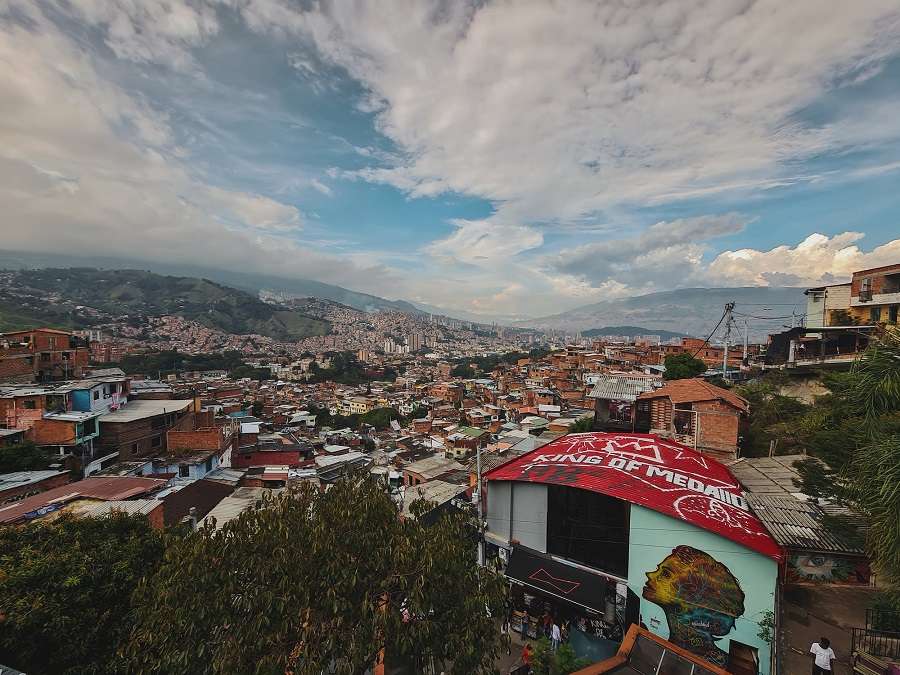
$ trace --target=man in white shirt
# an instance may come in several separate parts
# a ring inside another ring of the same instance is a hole
[[[552,626],[551,633],[551,647],[554,652],[558,649],[561,639],[561,632],[560,627],[556,621],[554,621]]]
[[[812,675],[824,675],[832,673],[832,663],[835,659],[835,653],[830,647],[830,641],[823,636],[818,643],[813,643],[810,649],[810,653],[814,658],[814,663],[812,671]]]

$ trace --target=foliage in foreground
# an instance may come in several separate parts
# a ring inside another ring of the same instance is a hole
[[[132,673],[283,673],[287,668],[298,675],[323,672],[359,673],[375,662],[382,649],[414,666],[434,658],[449,673],[491,673],[501,641],[492,616],[500,616],[505,595],[502,580],[476,566],[473,534],[462,516],[443,518],[428,529],[415,520],[399,521],[394,504],[373,481],[362,478],[342,481],[321,495],[307,485],[243,516],[216,532],[208,527],[170,547],[159,570],[138,589],[135,629],[125,652]]]
[[[151,528],[145,517],[117,515],[104,519],[79,519],[63,516],[53,521],[0,529],[0,662],[30,673],[110,673],[123,672],[116,662],[116,650],[129,632],[130,593],[145,572],[154,568],[162,558],[164,548],[162,536]]]

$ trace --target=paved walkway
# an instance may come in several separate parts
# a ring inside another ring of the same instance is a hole
[[[792,675],[802,675],[812,671],[812,661],[809,652],[810,645],[824,636],[829,639],[837,658],[833,675],[850,675],[850,627],[865,627],[865,611],[872,601],[876,589],[844,586],[792,586],[785,591],[782,619],[782,632],[784,648],[782,672]]]

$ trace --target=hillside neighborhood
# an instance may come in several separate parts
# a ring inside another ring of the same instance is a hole
[[[811,473],[842,469],[808,443],[762,417],[776,403],[810,410],[828,391],[830,373],[843,374],[896,328],[900,298],[900,264],[855,272],[849,283],[806,289],[806,316],[757,344],[738,331],[741,306],[725,305],[720,336],[678,338],[556,335],[384,311],[369,314],[317,300],[303,305],[333,327],[327,335],[298,339],[290,351],[253,347],[239,334],[217,342],[209,329],[174,315],[148,321],[137,338],[123,326],[73,331],[37,326],[0,334],[0,526],[19,530],[78,519],[140,518],[155,531],[224,532],[298,488],[324,495],[366,475],[394,506],[396,519],[431,526],[452,513],[471,519],[477,539],[478,565],[504,581],[503,631],[510,646],[495,658],[503,673],[521,668],[523,645],[564,640],[585,674],[610,672],[636,658],[684,664],[675,672],[751,674],[794,673],[806,670],[805,643],[830,634],[838,672],[873,672],[900,660],[900,634],[888,630],[890,612],[872,609],[883,579],[872,549],[865,545],[866,514],[853,505],[805,492]],[[192,361],[234,347],[233,360],[219,368],[190,368]],[[381,656],[370,664],[376,672],[399,673],[410,666]],[[7,662],[17,654],[7,641],[2,651]]]

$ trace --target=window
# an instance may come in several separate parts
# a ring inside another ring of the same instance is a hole
[[[205,467],[205,472],[207,473],[211,471],[212,469],[213,462],[212,457],[210,457],[206,460]]]
[[[34,400],[25,400],[22,402],[23,408],[32,410],[36,409],[36,404]]]
[[[93,393],[93,399],[94,401],[98,401],[99,399],[99,390],[94,390]]]
[[[139,444],[137,443],[133,443],[131,447],[131,454],[135,456],[138,452],[139,448]]]
[[[590,491],[563,486],[549,485],[548,490],[548,552],[621,577],[628,577],[629,506],[628,502]]]
[[[880,307],[871,307],[869,311],[869,319],[871,323],[875,323],[879,322],[880,318]]]
[[[160,447],[162,443],[161,436],[156,436],[151,439],[151,447],[156,448]]]
[[[179,465],[179,476],[182,477],[188,477],[189,475],[189,466],[187,465]]]
[[[889,322],[895,324],[898,322],[898,309],[900,309],[900,305],[891,305],[888,312],[889,318]]]
[[[43,361],[49,361],[50,359],[50,353],[48,352],[42,352],[40,355],[40,360]]]

